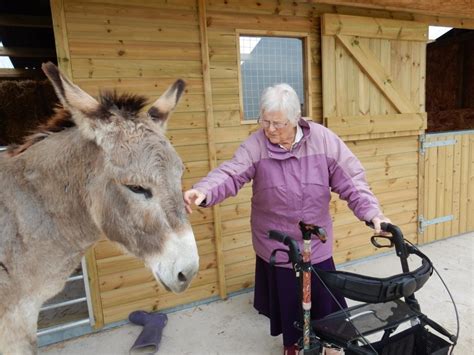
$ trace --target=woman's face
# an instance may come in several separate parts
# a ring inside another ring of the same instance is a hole
[[[291,124],[286,115],[279,111],[273,112],[264,112],[260,118],[259,122],[263,129],[266,137],[270,140],[271,143],[283,145],[285,148],[289,149],[294,140],[296,132],[296,127]]]

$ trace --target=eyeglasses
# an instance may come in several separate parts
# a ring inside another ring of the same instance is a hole
[[[288,120],[285,122],[273,122],[266,120],[264,120],[259,117],[257,120],[257,124],[258,122],[263,128],[267,129],[272,125],[277,130],[281,129],[287,126],[289,122],[289,120]]]

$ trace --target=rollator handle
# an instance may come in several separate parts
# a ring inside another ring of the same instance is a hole
[[[396,253],[400,260],[402,271],[405,273],[409,273],[408,256],[409,255],[407,245],[405,242],[403,234],[398,226],[389,223],[381,222],[381,230],[390,233],[392,236],[392,240],[395,246]],[[414,309],[418,311],[420,310],[419,304],[414,295],[414,294],[409,295],[411,296],[405,297],[405,301]],[[367,226],[374,228],[373,222],[366,222]]]
[[[274,230],[270,230],[269,233],[269,238],[275,240],[288,246],[289,248],[289,256],[290,260],[293,264],[294,265],[300,262],[301,257],[300,255],[300,251],[297,243],[294,239],[287,235],[279,231]]]
[[[279,231],[274,230],[270,230],[269,232],[269,236],[270,238],[286,245],[289,245],[289,239],[291,239],[291,237]]]
[[[394,224],[382,222],[381,225],[381,230],[389,233],[392,235],[391,239],[395,246],[396,251],[397,255],[401,258],[402,264],[402,268],[405,273],[409,271],[407,262],[406,261],[408,257],[408,253],[406,245],[403,234],[398,226],[394,225]],[[374,228],[373,222],[369,222],[365,221],[366,225],[372,228]]]

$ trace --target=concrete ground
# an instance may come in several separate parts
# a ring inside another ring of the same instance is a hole
[[[270,337],[269,332],[269,321],[263,316],[258,314],[253,307],[253,291],[233,296],[225,301],[217,301],[179,311],[168,313],[168,323],[164,330],[158,354],[282,354],[281,337]],[[473,353],[474,345],[473,339],[474,301],[473,293],[474,269],[474,232],[421,246],[421,250],[430,257],[449,288],[457,305],[460,321],[460,332],[459,341],[453,353],[461,355]],[[129,354],[130,348],[143,328],[132,324],[127,324],[120,327],[85,336],[39,349],[39,354],[51,355],[64,354],[73,355],[78,354],[108,354],[121,355]],[[416,294],[423,312],[446,328],[452,333],[456,333],[456,320],[454,310],[448,295],[437,276],[433,275],[421,290]],[[394,253],[365,259],[340,266],[344,270],[374,276],[389,276],[401,272],[400,265]],[[411,267],[418,267],[418,257],[411,257],[412,262]]]

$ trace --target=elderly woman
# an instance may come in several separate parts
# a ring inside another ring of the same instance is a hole
[[[286,83],[266,88],[261,97],[259,123],[261,128],[242,143],[231,160],[225,162],[184,193],[184,199],[189,213],[192,204],[208,207],[219,203],[227,197],[236,195],[244,184],[253,180],[251,223],[253,246],[256,253],[256,265],[254,307],[261,313],[270,318],[271,335],[275,336],[283,333],[284,354],[294,354],[297,350],[295,344],[302,333],[292,326],[299,317],[300,307],[295,276],[290,264],[273,267],[269,262],[273,249],[282,248],[281,244],[268,238],[268,230],[276,229],[302,241],[298,221],[322,226],[327,231],[328,241],[325,245],[316,240],[312,246],[312,263],[315,267],[327,270],[334,270],[333,253],[333,227],[329,211],[330,191],[338,193],[341,198],[347,201],[350,208],[361,221],[371,221],[375,226],[376,232],[380,234],[380,222],[390,222],[382,213],[377,200],[370,190],[366,181],[364,170],[359,161],[338,136],[325,127],[301,118],[300,102],[295,91]],[[312,284],[312,317],[316,319],[338,310],[339,306],[321,285],[319,280],[313,275]],[[345,299],[338,297],[338,303],[346,308]],[[277,263],[282,261],[283,255],[276,256]]]

